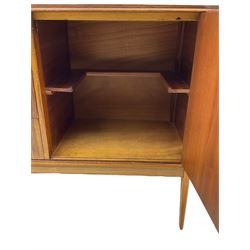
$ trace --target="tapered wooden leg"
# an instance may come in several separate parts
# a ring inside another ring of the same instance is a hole
[[[189,183],[189,179],[185,171],[184,170],[184,174],[182,178],[181,179],[181,187],[180,202],[180,206],[179,221],[179,225],[180,229],[183,229],[184,222],[185,216],[186,207],[188,192]]]

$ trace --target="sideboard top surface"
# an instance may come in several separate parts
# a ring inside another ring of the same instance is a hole
[[[112,10],[113,11],[136,11],[140,10],[143,11],[194,11],[201,12],[214,10],[218,10],[218,6],[214,5],[179,5],[129,5],[123,4],[118,5],[104,4],[105,5],[99,4],[32,4],[31,7],[33,12],[38,11],[83,11],[81,10],[88,11],[98,10],[108,11]]]

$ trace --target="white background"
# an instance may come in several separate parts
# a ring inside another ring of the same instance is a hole
[[[30,1],[1,1],[0,57],[1,61],[0,74],[0,182],[0,250],[17,250],[96,249],[153,249],[200,249],[250,249],[249,238],[249,159],[250,153],[249,138],[250,92],[249,69],[249,13],[246,1],[105,1],[89,1],[84,3],[193,4],[220,4],[220,220],[220,234],[217,233],[198,196],[191,185],[189,195],[184,230],[180,231],[178,227],[180,178],[77,175],[56,175],[50,174],[30,175],[30,75],[31,71],[30,36]],[[69,1],[53,1],[53,3],[70,3]]]

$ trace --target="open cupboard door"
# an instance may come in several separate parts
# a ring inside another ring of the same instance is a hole
[[[212,12],[202,13],[199,21],[196,44],[191,84],[185,131],[184,141],[183,162],[184,168],[199,195],[211,218],[218,231],[219,229],[219,215],[218,166],[219,156],[218,138],[219,134],[218,129],[218,57],[218,11],[210,11]]]

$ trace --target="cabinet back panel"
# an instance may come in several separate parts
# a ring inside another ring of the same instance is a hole
[[[87,76],[80,85],[74,95],[75,119],[117,119],[140,120],[154,120],[169,121],[170,111],[169,112],[170,106],[169,95],[164,85],[165,83],[161,77],[156,76],[130,76],[127,75],[123,76]]]
[[[103,71],[107,70],[112,71],[157,71],[174,70],[177,51],[178,27],[178,22],[96,22],[68,21],[68,31],[71,65],[72,68],[76,68],[96,71],[97,70]]]

